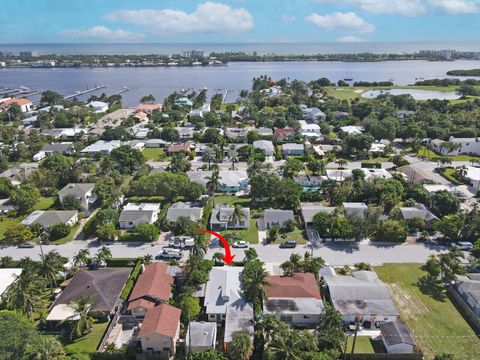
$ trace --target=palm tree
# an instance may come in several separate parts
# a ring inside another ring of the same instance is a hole
[[[97,267],[102,265],[104,263],[106,267],[107,260],[113,257],[109,248],[105,246],[103,246],[97,253],[94,258],[94,260],[96,264]]]
[[[78,266],[81,268],[87,265],[90,259],[90,253],[88,249],[81,249],[73,258],[73,262],[74,266]]]
[[[203,152],[202,157],[202,161],[207,162],[208,164],[208,169],[210,172],[211,166],[211,162],[215,161],[216,159],[216,155],[214,151],[211,147],[206,147]]]
[[[466,176],[468,172],[465,166],[461,166],[456,169],[455,172],[458,177],[462,179]]]
[[[152,255],[150,254],[148,254],[143,257],[143,263],[144,265],[148,265],[152,263],[153,261],[154,260]]]
[[[246,263],[242,272],[242,288],[246,298],[254,303],[254,310],[256,311],[260,309],[265,292],[265,286],[270,285],[266,280],[267,273],[263,266],[263,263],[257,259],[255,259]]]
[[[192,255],[202,257],[202,258],[205,256],[206,252],[206,245],[204,240],[203,235],[201,236],[195,236],[194,240],[194,244],[191,248],[190,251]]]
[[[34,348],[31,354],[31,360],[61,360],[65,358],[65,352],[62,345],[55,337],[47,336],[38,336],[38,342]]]
[[[213,206],[215,206],[215,194],[218,189],[222,186],[219,180],[220,179],[219,172],[218,170],[214,170],[211,176],[205,178],[208,180],[206,184],[206,188],[210,193],[212,197],[213,201]]]
[[[215,252],[212,257],[212,261],[216,264],[222,264],[223,262],[223,254],[220,252]]]
[[[253,351],[253,346],[252,342],[248,333],[244,332],[237,332],[233,337],[228,349],[229,355],[232,360],[249,360],[252,355]]]
[[[51,293],[53,294],[53,291],[56,286],[56,279],[59,274],[64,268],[64,264],[66,263],[66,259],[58,254],[58,251],[53,250],[42,257],[43,269],[43,275],[47,281],[48,281]]]
[[[343,207],[339,206],[334,209],[334,210],[330,215],[329,217],[330,221],[330,234],[332,239],[332,243],[335,239],[337,234],[341,232],[345,217],[345,212]]]
[[[69,317],[62,321],[62,323],[67,321],[72,322],[72,327],[70,335],[71,339],[77,338],[82,336],[89,332],[92,326],[93,319],[90,315],[92,305],[93,297],[89,296],[71,302],[70,305],[75,309],[73,314]]]
[[[235,230],[237,228],[237,224],[240,224],[241,222],[246,216],[241,205],[237,204],[236,204],[233,209],[233,211],[229,219],[233,224]]]
[[[232,170],[235,170],[235,164],[238,160],[238,152],[233,145],[227,150],[227,156],[230,161],[231,161],[232,165]]]
[[[249,165],[247,169],[247,173],[249,177],[250,178],[251,178],[260,173],[264,167],[263,163],[258,160],[254,160],[249,162]]]
[[[20,311],[30,319],[35,311],[42,303],[42,290],[45,284],[43,279],[30,269],[24,269],[21,275],[17,276],[15,281],[9,286],[3,296],[3,299],[6,305],[7,309]]]

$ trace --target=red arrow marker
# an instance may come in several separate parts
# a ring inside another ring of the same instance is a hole
[[[207,233],[212,235],[218,238],[222,244],[225,250],[225,254],[222,258],[223,260],[227,265],[231,265],[231,263],[235,255],[231,255],[231,252],[229,244],[221,234],[208,230],[200,230],[200,232]]]

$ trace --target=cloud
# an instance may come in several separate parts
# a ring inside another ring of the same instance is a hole
[[[288,14],[282,14],[281,16],[281,20],[287,22],[291,22],[296,20],[296,17],[292,15]]]
[[[353,12],[348,12],[344,13],[340,12],[336,12],[331,14],[325,15],[320,15],[316,13],[311,14],[304,19],[318,27],[330,30],[340,30],[351,31],[361,33],[370,33],[374,31],[375,27]]]
[[[87,29],[70,29],[62,31],[60,34],[66,36],[76,38],[84,38],[101,40],[110,41],[133,41],[143,39],[144,35],[140,33],[136,33],[119,29],[113,30],[103,26],[97,26]]]
[[[476,13],[480,13],[480,0],[428,0],[428,3],[434,8],[440,11],[450,14],[461,14]]]
[[[364,40],[358,37],[351,35],[346,35],[348,36],[343,36],[338,38],[337,41],[340,42],[349,43],[353,43],[364,42]]]
[[[107,20],[124,22],[125,23],[142,27],[149,32],[162,35],[177,33],[193,33],[200,32],[204,33],[213,32],[241,32],[250,30],[254,27],[253,16],[245,8],[239,8],[235,9],[227,5],[213,2],[207,2],[199,4],[194,12],[188,13],[180,10],[166,9],[118,10],[110,13],[105,16]]]
[[[326,3],[345,4],[355,6],[367,12],[377,14],[399,14],[409,16],[415,16],[422,15],[430,11],[437,11],[449,14],[476,13],[480,13],[480,0],[314,0],[319,3]]]

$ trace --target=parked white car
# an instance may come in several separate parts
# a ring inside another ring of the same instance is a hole
[[[461,250],[465,250],[468,251],[472,249],[473,248],[473,244],[470,242],[458,242],[451,245],[457,247]]]

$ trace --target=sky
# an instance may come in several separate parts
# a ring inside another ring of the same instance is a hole
[[[0,23],[0,43],[77,43],[128,42],[149,43],[200,42],[377,42],[420,41],[478,41],[480,37],[480,0],[215,0],[209,1],[175,0],[1,0]]]

